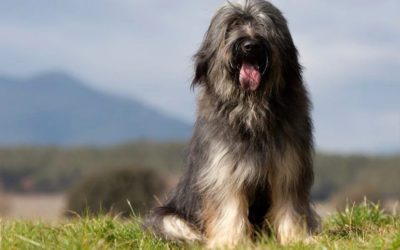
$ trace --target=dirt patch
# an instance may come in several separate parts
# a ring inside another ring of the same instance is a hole
[[[5,208],[1,215],[4,219],[18,219],[35,220],[52,221],[61,219],[65,210],[66,200],[65,194],[28,194],[6,193],[2,193],[2,199],[7,203]]]

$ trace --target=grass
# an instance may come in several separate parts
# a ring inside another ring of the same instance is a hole
[[[140,226],[138,219],[123,220],[119,218],[106,215],[94,218],[79,218],[59,223],[53,224],[38,222],[16,221],[1,221],[0,237],[0,249],[150,249],[200,249],[200,246],[180,246],[170,242],[164,242],[143,231]],[[279,246],[273,237],[261,237],[254,245],[240,246],[239,249],[356,249],[400,249],[400,217],[386,213],[376,204],[366,202],[362,204],[348,207],[345,211],[337,213],[324,221],[322,232],[315,237],[315,242],[308,244],[299,243],[284,247]]]

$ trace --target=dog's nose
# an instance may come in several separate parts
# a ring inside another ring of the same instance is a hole
[[[249,40],[245,41],[242,45],[242,48],[243,52],[248,53],[249,53],[255,50],[257,46],[257,43],[255,41],[251,40]]]

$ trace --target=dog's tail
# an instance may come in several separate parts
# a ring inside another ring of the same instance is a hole
[[[189,222],[180,215],[174,208],[168,207],[157,207],[150,212],[149,216],[146,217],[144,221],[144,227],[148,230],[153,233],[157,236],[167,240],[179,241],[184,242],[192,242],[203,241],[202,235],[196,228],[196,227]]]

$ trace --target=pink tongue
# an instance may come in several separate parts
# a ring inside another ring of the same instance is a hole
[[[253,91],[257,89],[260,83],[261,77],[261,75],[258,69],[254,65],[246,63],[243,63],[240,72],[239,80],[241,85],[243,89],[249,89]]]

